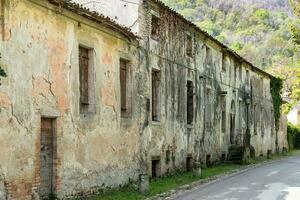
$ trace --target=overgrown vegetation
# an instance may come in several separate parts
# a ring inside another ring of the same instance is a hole
[[[0,82],[2,77],[7,77],[7,75],[5,71],[0,67]]]
[[[283,86],[283,81],[282,79],[278,77],[275,77],[271,79],[270,86],[273,103],[274,111],[275,124],[276,130],[277,132],[279,129],[279,125],[281,114],[281,106],[283,102],[282,100],[281,93]]]
[[[296,126],[290,123],[289,122],[287,131],[288,135],[288,140],[289,148],[292,149],[300,149],[300,126]]]

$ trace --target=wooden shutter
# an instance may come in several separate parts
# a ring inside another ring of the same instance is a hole
[[[120,60],[120,81],[121,97],[121,111],[123,112],[127,110],[127,62],[123,60]]]
[[[79,47],[79,64],[80,82],[80,100],[81,104],[84,104],[88,105],[89,103],[89,49],[83,47]]]

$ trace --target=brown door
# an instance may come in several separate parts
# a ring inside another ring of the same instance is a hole
[[[53,126],[53,119],[43,118],[42,117],[41,122],[40,149],[40,185],[38,190],[39,192],[39,196],[43,199],[48,198],[49,194],[53,192],[53,167],[54,143],[53,137],[54,133]]]

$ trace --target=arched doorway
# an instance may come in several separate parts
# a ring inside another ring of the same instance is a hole
[[[231,104],[230,117],[230,143],[233,144],[234,144],[235,134],[235,104],[234,99]]]

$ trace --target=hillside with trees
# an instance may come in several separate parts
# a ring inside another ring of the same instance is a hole
[[[299,60],[300,56],[297,45],[293,41],[291,27],[300,22],[293,16],[293,10],[288,0],[197,0],[164,0],[165,3],[220,41],[229,46],[255,65],[274,74],[279,75],[288,80],[285,84],[285,89],[290,90],[296,77],[293,76],[293,72],[299,68],[300,64]]]

